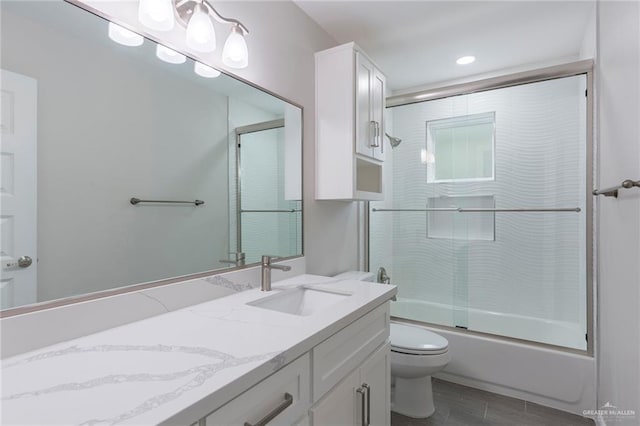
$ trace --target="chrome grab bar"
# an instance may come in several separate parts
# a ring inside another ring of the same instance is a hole
[[[577,207],[569,208],[461,208],[454,207],[450,208],[437,208],[415,209],[382,209],[372,208],[372,212],[448,212],[471,213],[500,212],[581,212],[581,208]]]
[[[618,189],[630,189],[634,187],[640,187],[640,180],[634,181],[630,179],[626,179],[618,186],[600,190],[596,189],[593,190],[592,193],[594,196],[603,195],[609,197],[613,197],[618,198]]]
[[[166,204],[164,203],[175,204],[194,204],[195,206],[199,206],[205,204],[204,200],[185,201],[163,200],[145,200],[133,197],[129,200],[131,205],[136,205],[140,203],[161,203]]]
[[[265,416],[260,420],[254,424],[247,422],[244,423],[244,426],[264,426],[268,424],[272,420],[280,414],[287,408],[293,404],[293,396],[288,393],[284,393],[284,401],[282,402]]]

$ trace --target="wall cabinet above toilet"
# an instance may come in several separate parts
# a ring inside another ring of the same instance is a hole
[[[383,200],[382,168],[385,153],[384,140],[384,115],[386,82],[385,77],[366,54],[354,43],[349,43],[316,53],[316,199],[337,200]]]

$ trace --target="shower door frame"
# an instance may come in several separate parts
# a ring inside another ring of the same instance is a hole
[[[242,252],[242,217],[242,189],[241,148],[241,139],[243,135],[269,130],[271,130],[285,127],[284,119],[277,119],[275,120],[267,121],[235,128],[235,143],[236,165],[236,250],[238,253]]]
[[[586,259],[586,301],[587,349],[583,350],[517,338],[429,323],[425,323],[392,316],[393,319],[411,323],[422,324],[463,333],[474,334],[542,347],[546,347],[594,357],[595,324],[594,307],[594,280],[597,274],[594,256],[597,252],[596,241],[596,230],[594,226],[594,198],[592,191],[594,184],[594,159],[596,147],[594,143],[594,60],[583,60],[574,62],[496,77],[465,83],[387,97],[386,108],[400,106],[497,89],[581,75],[586,75],[586,183],[585,187]],[[362,216],[363,226],[358,228],[365,234],[359,238],[362,245],[360,264],[364,264],[365,270],[370,271],[370,252],[369,248],[370,222],[370,204],[367,200],[364,204],[365,211]]]

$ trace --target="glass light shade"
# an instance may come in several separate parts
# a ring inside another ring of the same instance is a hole
[[[248,65],[248,51],[246,42],[241,29],[234,25],[232,28],[231,32],[226,41],[223,49],[222,60],[224,64],[232,68],[246,68]]]
[[[166,62],[173,64],[180,64],[186,62],[186,57],[183,55],[165,46],[158,44],[156,50],[156,54],[158,58]]]
[[[221,75],[221,72],[213,68],[199,62],[195,62],[194,72],[198,75],[205,78],[215,78]]]
[[[186,43],[189,48],[199,52],[213,52],[216,48],[216,40],[214,27],[205,7],[199,4],[194,8],[194,12],[188,23],[186,34]]]
[[[159,31],[168,31],[173,29],[175,21],[173,5],[172,0],[139,0],[138,19],[143,25],[151,29]]]
[[[144,40],[142,36],[123,27],[112,22],[109,22],[108,29],[108,35],[110,39],[122,45],[127,46],[133,47],[142,45]]]

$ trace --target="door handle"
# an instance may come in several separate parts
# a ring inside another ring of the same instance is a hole
[[[32,265],[33,261],[31,257],[27,256],[22,256],[17,260],[13,259],[9,259],[4,261],[2,266],[6,269],[15,267],[26,268]]]
[[[372,127],[372,131],[371,140],[370,146],[374,148],[379,146],[377,142],[378,127],[376,121],[370,121],[370,126]]]

